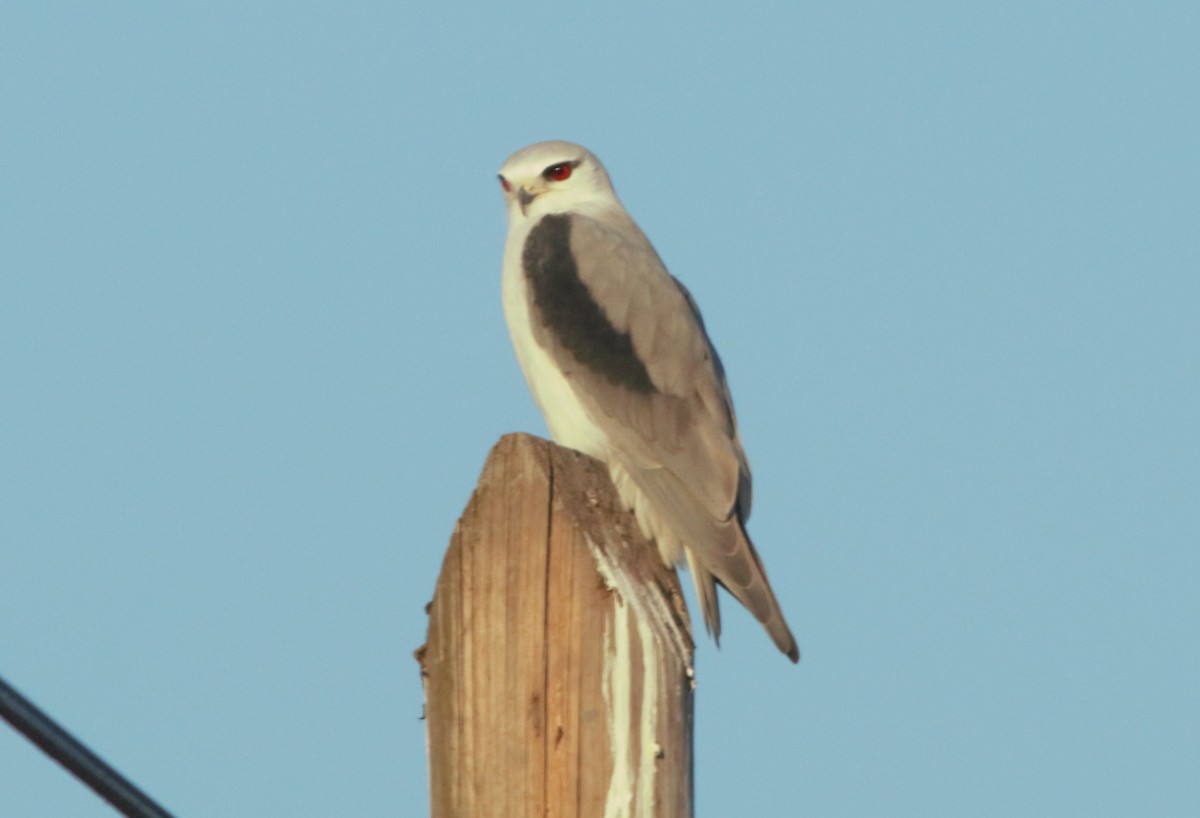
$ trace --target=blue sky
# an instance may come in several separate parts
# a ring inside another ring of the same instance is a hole
[[[414,8],[404,3],[15,3],[0,14],[0,672],[178,815],[423,815],[428,805],[416,649],[443,551],[490,446],[506,431],[545,432],[510,350],[498,296],[505,219],[495,174],[506,155],[530,142],[563,137],[592,147],[668,265],[694,292],[727,367],[756,483],[752,531],[805,656],[794,668],[732,602],[720,651],[701,639],[697,671],[697,816],[1189,815],[1200,796],[1200,70],[1197,6],[1186,3],[946,3],[568,8],[549,4]],[[6,727],[0,730],[0,815],[105,816],[108,809]]]

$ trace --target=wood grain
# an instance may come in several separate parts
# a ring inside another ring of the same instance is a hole
[[[507,435],[493,448],[469,503],[452,536],[432,602],[426,645],[418,651],[425,683],[432,815],[436,818],[562,816],[684,817],[692,815],[692,639],[676,573],[664,565],[617,499],[605,468],[593,459],[528,435]]]

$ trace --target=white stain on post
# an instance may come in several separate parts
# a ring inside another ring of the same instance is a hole
[[[660,750],[656,735],[659,695],[659,665],[661,658],[654,649],[657,643],[651,625],[644,616],[638,616],[637,627],[642,650],[643,690],[639,738],[640,769],[638,777],[636,816],[649,816],[653,815],[657,756]]]
[[[664,656],[659,653],[667,646],[682,659],[688,655],[687,636],[681,632],[675,617],[657,588],[634,582],[602,549],[592,548],[599,571],[614,596],[613,617],[606,627],[603,693],[606,705],[613,760],[613,771],[606,799],[605,818],[638,818],[654,815],[657,762],[665,751],[657,736]],[[641,662],[634,663],[634,650]],[[635,632],[639,645],[633,645]],[[690,662],[683,665],[690,671]]]
[[[603,683],[603,693],[607,707],[608,729],[613,758],[613,769],[605,804],[605,818],[631,818],[630,809],[633,801],[634,765],[631,746],[633,717],[632,710],[632,655],[628,620],[629,614],[625,601],[618,594],[614,596],[614,617],[606,624],[605,639],[605,663]],[[606,581],[611,582],[611,577],[606,576]]]

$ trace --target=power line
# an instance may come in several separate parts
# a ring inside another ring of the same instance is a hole
[[[169,813],[60,726],[31,702],[0,678],[0,715],[22,734],[113,806],[120,813],[128,818],[173,818]]]

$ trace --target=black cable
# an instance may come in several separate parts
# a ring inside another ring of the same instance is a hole
[[[0,715],[18,731],[93,790],[127,818],[173,818],[169,813],[57,724],[53,720],[0,678]]]

